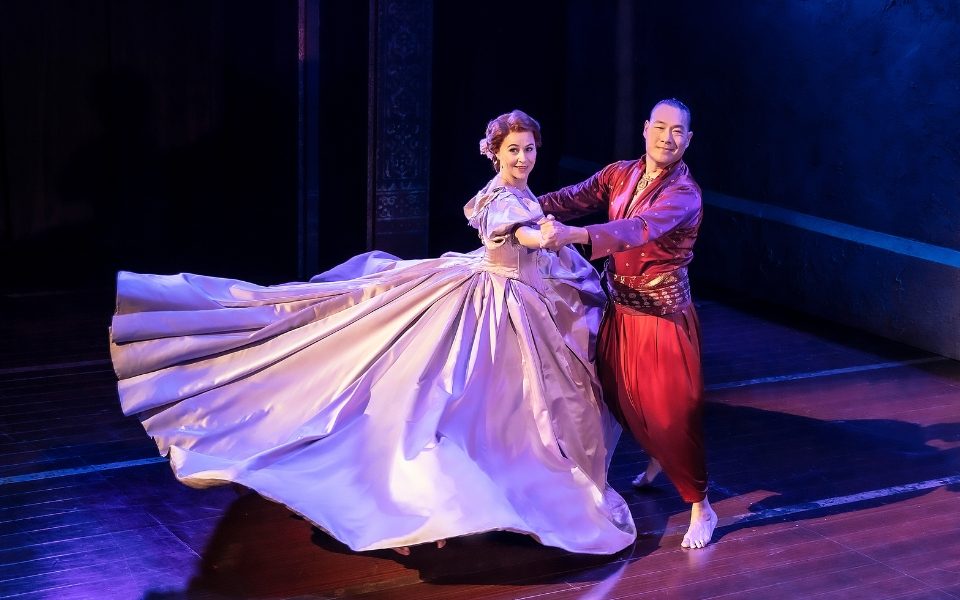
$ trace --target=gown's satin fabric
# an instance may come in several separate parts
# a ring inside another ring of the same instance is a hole
[[[605,483],[609,458],[620,431],[600,400],[591,354],[605,299],[594,269],[569,247],[555,253],[522,248],[511,233],[519,224],[535,222],[544,215],[535,201],[514,193],[495,178],[464,209],[485,245],[475,252],[422,260],[403,260],[378,252],[361,255],[306,282],[263,287],[242,281],[186,274],[169,276],[119,273],[117,307],[111,329],[111,348],[124,414],[137,414],[182,482],[199,487],[235,481],[293,509],[357,551],[394,547],[492,530],[510,530],[530,534],[543,543],[575,552],[609,554],[627,547],[636,534],[626,502]]]

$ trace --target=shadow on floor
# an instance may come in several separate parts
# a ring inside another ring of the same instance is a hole
[[[201,566],[188,589],[178,594],[147,594],[150,599],[290,596],[307,594],[328,597],[380,591],[418,584],[526,585],[592,582],[597,593],[616,582],[625,567],[660,548],[661,534],[640,537],[635,546],[613,556],[572,555],[562,550],[542,546],[527,536],[506,532],[496,532],[451,539],[443,550],[428,544],[415,547],[409,557],[389,551],[355,552],[280,506],[251,493],[238,497],[218,523],[202,555]],[[867,493],[955,475],[960,471],[960,423],[948,422],[925,426],[900,421],[877,419],[826,421],[756,408],[710,403],[707,412],[712,479],[727,493],[742,494],[763,490],[771,494],[748,508],[754,514],[807,505],[823,499]],[[682,508],[663,482],[650,493],[620,490],[629,501],[639,501],[634,516],[641,531],[663,531],[668,518]],[[867,499],[825,509],[812,508],[784,517],[770,517],[779,521],[799,520],[830,513],[854,512],[877,502]],[[927,493],[935,487],[887,495],[878,500],[886,504]],[[756,526],[758,520],[719,528],[715,542],[739,528]],[[612,468],[624,470],[623,460],[618,452]]]

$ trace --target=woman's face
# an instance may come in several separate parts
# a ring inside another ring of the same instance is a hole
[[[529,131],[512,131],[504,139],[496,155],[499,161],[501,176],[505,183],[520,187],[526,187],[527,179],[536,162],[537,150],[533,133]]]

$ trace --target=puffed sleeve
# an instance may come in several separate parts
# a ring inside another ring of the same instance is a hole
[[[533,225],[543,218],[543,213],[539,206],[532,202],[523,202],[512,193],[504,188],[496,188],[485,194],[480,194],[469,202],[464,210],[470,225],[478,229],[479,234],[485,245],[492,247],[502,245],[517,228],[524,225]]]
[[[683,228],[697,227],[702,214],[702,203],[700,190],[695,186],[683,184],[665,188],[653,203],[630,217],[599,224],[585,226],[590,236],[591,250],[591,260],[602,258],[616,252],[633,248],[664,237],[676,230]]]

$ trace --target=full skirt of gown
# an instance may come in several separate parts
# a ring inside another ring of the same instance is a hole
[[[262,286],[237,280],[188,274],[150,275],[120,272],[116,313],[111,326],[111,350],[124,414],[137,415],[180,481],[197,488],[234,481],[285,505],[357,551],[387,548],[494,530],[527,533],[544,544],[582,553],[613,554],[632,543],[636,532],[627,504],[606,482],[606,469],[620,429],[602,404],[591,358],[604,298],[589,264],[567,247],[559,254],[540,251],[541,281],[533,286],[490,264],[482,250],[421,260],[403,260],[378,252],[361,255],[305,283]]]

